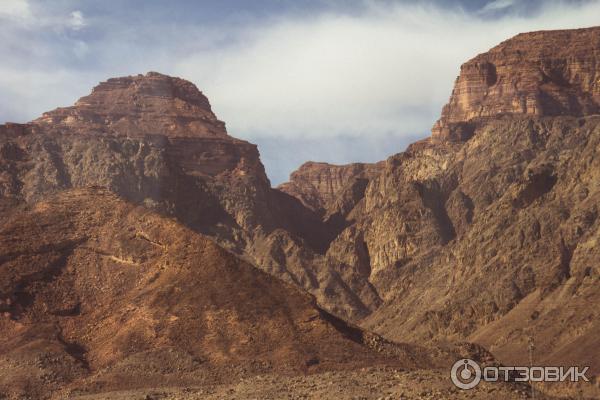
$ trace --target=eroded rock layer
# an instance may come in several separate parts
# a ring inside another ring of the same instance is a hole
[[[449,102],[443,109],[441,118],[433,127],[433,138],[459,140],[472,130],[468,123],[475,118],[494,117],[503,114],[512,114],[544,116],[556,116],[563,115],[580,116],[599,113],[600,109],[600,75],[598,68],[600,61],[600,27],[586,29],[533,32],[519,35],[470,60],[462,66]]]
[[[307,162],[290,175],[290,181],[280,185],[278,189],[297,198],[306,206],[313,210],[323,213],[331,213],[336,206],[348,199],[343,199],[344,195],[350,195],[355,194],[354,198],[362,196],[368,180],[377,174],[382,167],[382,163],[374,164],[363,164],[359,163],[344,165],[334,165],[326,163]]]
[[[93,89],[91,94],[80,99],[71,107],[61,108],[45,113],[32,123],[48,130],[52,130],[91,134],[113,134],[127,136],[166,135],[172,137],[227,137],[224,123],[218,120],[212,111],[208,99],[189,81],[164,75],[154,72],[143,75],[113,78],[101,83]]]
[[[350,266],[374,287],[383,304],[361,323],[367,327],[396,340],[421,342],[471,340],[484,344],[503,361],[514,366],[527,362],[527,348],[530,338],[537,344],[536,358],[541,364],[590,365],[595,374],[600,373],[598,332],[600,316],[593,304],[600,300],[598,261],[600,183],[600,116],[599,68],[600,28],[582,30],[538,32],[519,35],[464,64],[449,103],[445,108],[431,138],[415,143],[404,152],[390,157],[366,182],[364,190],[349,212],[343,213],[340,233],[330,242],[326,255],[330,263]],[[301,199],[316,197],[319,175],[301,168],[283,188]]]

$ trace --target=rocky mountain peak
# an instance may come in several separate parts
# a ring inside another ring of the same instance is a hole
[[[45,128],[58,129],[64,132],[114,134],[137,137],[149,134],[158,134],[174,137],[227,137],[225,124],[215,116],[206,97],[195,85],[188,81],[154,72],[141,75],[112,78],[96,86],[89,95],[81,98],[72,107],[60,108],[46,113],[32,123]]]
[[[443,108],[442,115],[432,129],[432,138],[438,139],[462,140],[469,136],[473,127],[469,126],[474,120],[507,114],[546,116],[583,116],[600,113],[600,77],[596,66],[600,60],[600,27],[572,30],[542,31],[520,34],[479,55],[462,65],[448,104]]]

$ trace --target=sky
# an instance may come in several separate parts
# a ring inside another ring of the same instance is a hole
[[[257,144],[272,184],[285,182],[291,172],[307,160],[336,163],[375,162],[404,150],[409,143],[429,135],[431,127],[448,99],[462,63],[517,33],[543,29],[562,29],[600,25],[600,0],[424,0],[203,0],[199,1],[117,0],[93,1],[81,0],[0,0],[0,121],[25,122],[59,106],[70,106],[99,82],[112,77],[156,71],[190,80],[207,95],[217,116],[226,122],[229,134]]]

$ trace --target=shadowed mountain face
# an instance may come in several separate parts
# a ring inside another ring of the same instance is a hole
[[[0,306],[4,312],[2,354],[18,349],[54,348],[67,364],[57,382],[107,382],[106,388],[119,386],[116,375],[137,376],[137,357],[149,357],[149,365],[170,363],[170,356],[152,352],[148,344],[184,349],[191,372],[201,365],[248,365],[249,370],[262,369],[248,360],[306,368],[328,358],[333,366],[356,361],[344,357],[339,348],[356,349],[357,363],[376,361],[364,346],[364,333],[317,309],[297,288],[313,293],[321,308],[392,339],[419,343],[469,341],[481,343],[507,364],[526,364],[528,338],[535,340],[537,364],[591,365],[595,374],[600,373],[600,316],[594,304],[600,300],[598,260],[600,185],[600,125],[598,89],[600,28],[521,34],[464,64],[451,97],[430,138],[411,145],[408,150],[379,163],[339,166],[307,162],[280,189],[271,189],[255,145],[228,136],[203,95],[189,82],[155,73],[108,80],[71,107],[54,110],[29,123],[0,125],[0,187],[3,254],[0,259],[4,279]],[[436,364],[417,357],[411,366]],[[246,261],[286,284],[250,268]],[[323,340],[320,350],[304,344]],[[406,347],[400,360],[414,358]],[[105,191],[143,207],[135,208]]]
[[[324,219],[329,219],[339,213],[344,214],[351,210],[357,201],[364,196],[364,191],[369,180],[377,175],[383,167],[384,163],[380,162],[376,164],[364,164],[358,163],[346,165],[334,165],[323,163],[307,162],[290,176],[290,181],[279,186],[278,189],[299,199],[306,207],[323,215]]]

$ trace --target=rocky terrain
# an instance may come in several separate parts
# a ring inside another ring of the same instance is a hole
[[[504,385],[485,383],[470,391],[462,391],[453,386],[445,374],[440,371],[417,370],[409,371],[387,367],[370,367],[347,371],[331,371],[301,376],[259,375],[246,379],[242,379],[234,384],[179,388],[161,388],[112,392],[105,394],[89,395],[73,397],[78,400],[102,400],[147,399],[166,400],[170,399],[193,400],[207,399],[211,400],[240,399],[300,399],[326,400],[349,399],[354,400],[375,399],[380,400],[471,399],[486,400],[492,398],[511,400],[532,399],[532,393],[529,387],[514,384]],[[550,400],[557,398],[542,394],[539,390],[534,393],[536,399]],[[567,398],[580,399],[579,392]]]
[[[320,214],[326,220],[337,214],[345,215],[353,208],[357,201],[364,196],[364,192],[369,181],[379,173],[383,167],[384,163],[370,164],[364,164],[358,163],[346,165],[334,165],[325,163],[307,162],[290,175],[290,181],[278,186],[279,190],[297,198],[308,208]]]
[[[592,375],[600,375],[600,316],[595,304],[600,301],[598,259],[600,184],[600,27],[568,31],[534,32],[517,36],[464,64],[448,103],[429,137],[380,163],[339,166],[307,162],[277,189],[271,188],[255,145],[229,136],[205,97],[192,83],[156,73],[107,80],[71,107],[56,109],[27,124],[0,124],[0,396],[104,398],[294,398],[490,398],[528,397],[528,388],[505,385],[484,386],[468,393],[452,390],[447,379],[449,367],[459,357],[469,356],[512,365],[528,364],[528,346],[533,340],[536,365],[589,365]],[[594,384],[554,394],[598,397]]]
[[[598,114],[598,48],[600,28],[521,34],[464,64],[451,97],[429,139],[415,143],[404,152],[388,158],[378,175],[369,179],[364,194],[345,218],[346,226],[327,249],[327,256],[357,268],[375,288],[384,303],[360,324],[393,339],[416,342],[470,340],[486,345],[501,361],[511,364],[527,363],[529,337],[538,345],[535,356],[538,363],[590,365],[595,374],[600,374],[598,333],[600,318],[593,304],[598,301],[598,234],[599,173],[600,121]],[[535,107],[507,107],[527,100],[538,99]]]
[[[392,343],[348,324],[320,309],[311,296],[260,271],[221,248],[206,237],[191,231],[175,221],[124,201],[104,189],[73,189],[50,196],[32,206],[2,207],[3,226],[0,230],[0,255],[3,271],[0,282],[0,394],[14,398],[24,395],[45,398],[53,393],[55,398],[101,392],[152,387],[158,382],[165,386],[211,385],[235,382],[240,378],[275,372],[290,376],[389,364],[410,369],[445,365],[460,354]]]

